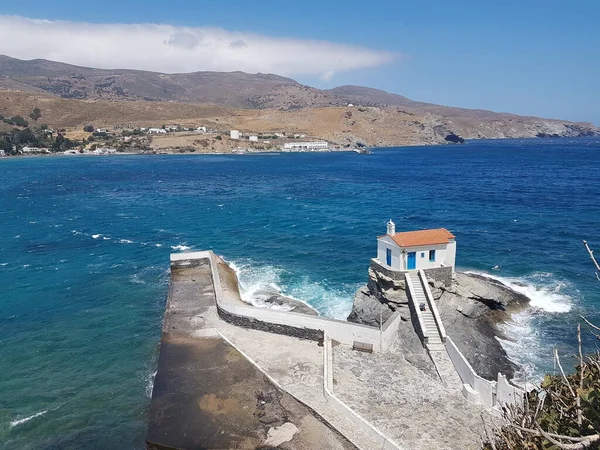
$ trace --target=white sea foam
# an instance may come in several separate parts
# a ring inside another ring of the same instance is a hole
[[[536,272],[523,278],[505,277],[477,272],[467,272],[477,274],[491,278],[501,282],[515,291],[527,296],[530,300],[530,306],[549,313],[565,313],[570,311],[572,307],[573,301],[570,295],[566,293],[571,287],[568,282],[556,278],[553,273],[543,272]]]
[[[540,366],[549,349],[542,349],[543,345],[539,330],[533,325],[534,315],[529,311],[525,310],[512,315],[511,321],[500,324],[499,327],[502,331],[509,339],[498,339],[504,349],[511,360],[516,363],[519,368],[515,376],[515,382],[520,383],[534,383],[541,378],[543,371]]]
[[[133,274],[129,277],[131,281],[131,282],[135,284],[146,284],[146,282],[144,280],[140,279],[139,274]]]
[[[156,247],[162,247],[162,244],[158,243],[153,245]]]
[[[324,283],[312,280],[308,277],[302,277],[300,281],[289,288],[288,295],[293,298],[298,298],[307,299],[309,304],[319,311],[320,314],[326,317],[342,320],[345,320],[351,311],[353,302],[353,296],[360,285],[353,286],[347,291],[343,289],[334,289],[325,285]]]
[[[153,371],[155,372],[150,372],[146,377],[146,387],[145,391],[146,395],[148,398],[152,398],[152,395],[155,377],[157,373],[157,371]]]
[[[133,241],[126,239],[119,239],[119,243],[124,243],[129,244],[133,243]]]
[[[239,261],[231,262],[227,262],[237,274],[239,281],[242,300],[259,307],[267,307],[272,309],[289,310],[289,305],[276,305],[264,302],[270,295],[281,294],[306,304],[318,310],[321,315],[338,319],[345,319],[351,310],[352,304],[352,296],[342,291],[329,288],[322,283],[313,280],[308,277],[303,277],[293,281],[288,285],[283,285],[282,278],[286,273],[284,269],[268,265],[262,266],[249,261]],[[355,291],[354,286],[351,290]]]
[[[93,239],[97,239],[101,237],[103,235],[101,234],[95,234],[91,236]]]
[[[545,317],[550,317],[569,312],[572,308],[578,294],[577,290],[569,283],[556,277],[553,273],[545,272],[536,272],[522,278],[504,277],[485,273],[471,272],[491,278],[501,282],[517,292],[527,296],[530,300],[530,307],[513,314],[510,321],[498,325],[508,339],[499,341],[510,357],[519,367],[515,382],[537,382],[544,372],[543,366],[547,366],[547,360],[552,351],[553,342],[548,342],[542,337],[538,322],[543,321]]]
[[[11,428],[25,423],[35,418],[42,416],[48,412],[48,410],[44,410],[23,418],[17,419],[10,422],[10,426]]]
[[[190,247],[185,245],[181,245],[181,244],[176,246],[172,246],[170,247],[174,250],[185,251],[190,249]]]
[[[0,263],[0,266],[6,266],[9,264],[7,263]]]
[[[268,293],[282,293],[279,283],[282,270],[271,266],[259,267],[247,262],[227,262],[237,274],[240,286],[240,292],[242,300],[255,306],[262,307],[272,307],[275,309],[290,309],[274,305],[268,305],[264,302],[268,297]]]
[[[109,237],[103,236],[103,240],[111,240],[111,238]]]

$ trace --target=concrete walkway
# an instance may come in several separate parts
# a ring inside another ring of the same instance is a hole
[[[197,260],[192,263],[172,266],[170,287],[165,314],[157,374],[155,380],[149,416],[148,449],[176,448],[181,449],[221,449],[232,448],[253,450],[257,448],[282,448],[298,450],[311,450],[317,448],[348,450],[356,448],[348,439],[324,422],[319,415],[277,385],[271,378],[265,376],[248,358],[219,333],[228,327],[219,330],[213,325],[226,325],[217,318],[211,271],[207,260]],[[256,337],[245,335],[242,329],[231,329],[229,334],[268,350],[271,335]],[[310,375],[301,364],[295,372],[291,369],[291,376],[302,380]],[[315,351],[305,351],[312,355]]]
[[[458,393],[462,396],[461,389],[462,391],[462,382],[445,348],[443,351],[434,351],[430,352],[430,356],[435,366],[443,385],[450,390]]]
[[[482,430],[481,409],[474,405],[469,404],[455,387],[448,389],[437,379],[433,378],[410,364],[402,357],[400,348],[396,345],[386,354],[372,354],[356,352],[347,346],[337,345],[333,350],[334,386],[335,394],[382,431],[405,448],[413,450],[456,450],[481,449],[479,430]]]

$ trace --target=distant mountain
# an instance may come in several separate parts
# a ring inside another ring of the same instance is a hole
[[[0,88],[14,89],[16,85],[19,90],[35,92],[44,91],[60,97],[74,99],[172,101],[208,103],[238,108],[260,109],[269,108],[292,109],[318,106],[341,105],[345,101],[328,92],[302,85],[291,79],[272,74],[251,74],[240,72],[198,72],[182,74],[169,74],[127,69],[107,70],[82,67],[39,59],[28,61],[24,61],[0,55]]]
[[[467,138],[488,138],[554,136],[583,136],[600,134],[600,130],[592,125],[487,111],[443,106],[415,101],[399,95],[372,88],[357,86],[343,86],[327,90],[322,90],[300,84],[292,79],[272,74],[251,74],[240,72],[199,72],[180,74],[170,74],[137,70],[117,69],[111,70],[82,67],[40,59],[25,61],[0,55],[0,89],[39,94],[43,93],[67,99],[107,101],[178,102],[250,110],[265,110],[294,111],[312,108],[333,107],[345,107],[350,103],[359,108],[379,108],[391,117],[404,117],[405,126],[412,126],[417,134],[423,135],[422,142],[434,142],[452,133]],[[353,132],[352,128],[358,126],[352,117],[343,120],[349,137]],[[373,117],[373,133],[388,134],[387,130],[376,131],[378,118]],[[382,140],[381,144],[387,144],[396,142]]]

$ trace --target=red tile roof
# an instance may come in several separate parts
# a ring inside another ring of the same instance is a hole
[[[436,229],[422,230],[397,233],[390,237],[401,247],[412,247],[432,245],[443,244],[447,244],[456,237],[454,235],[444,228]]]

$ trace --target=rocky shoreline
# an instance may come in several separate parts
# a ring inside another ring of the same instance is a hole
[[[456,272],[450,287],[431,279],[429,283],[446,331],[479,375],[489,380],[496,380],[499,371],[509,378],[513,378],[518,367],[511,361],[498,339],[507,339],[500,329],[499,324],[511,320],[511,314],[527,306],[529,302],[529,298],[511,289],[497,280],[476,274]],[[399,340],[407,355],[414,358],[413,364],[424,368],[428,367],[426,354],[423,350],[412,326],[404,280],[394,280],[370,267],[368,284],[360,288],[356,293],[352,310],[347,320],[377,327],[384,322],[396,311],[400,311],[403,321],[399,328]]]

